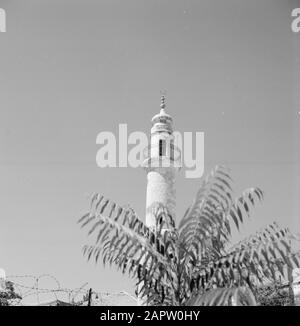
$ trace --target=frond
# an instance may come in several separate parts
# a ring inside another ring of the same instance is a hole
[[[251,207],[255,208],[255,204],[257,200],[262,201],[264,195],[261,189],[257,187],[253,188],[246,189],[241,196],[236,199],[235,200],[230,208],[228,215],[228,218],[232,218],[231,219],[234,223],[237,229],[239,230],[239,226],[244,222],[244,214],[246,213],[247,217],[250,217],[250,213]]]
[[[81,217],[78,222],[83,227],[88,224],[95,220],[98,215],[104,215],[115,221],[120,223],[123,225],[128,227],[136,232],[141,235],[149,235],[149,229],[145,225],[139,218],[133,209],[129,206],[125,207],[117,204],[111,200],[98,193],[96,193],[91,196],[90,211]],[[94,230],[90,230],[91,234]]]
[[[187,301],[186,306],[255,306],[256,302],[253,294],[249,288],[245,287],[230,287],[228,288],[218,288],[210,290],[204,293],[198,293],[192,297]]]
[[[203,180],[194,200],[191,206],[188,208],[179,225],[179,229],[182,230],[186,225],[190,221],[196,219],[204,213],[207,203],[215,203],[216,206],[227,208],[229,207],[232,201],[231,192],[232,194],[232,189],[231,185],[232,181],[229,175],[227,170],[223,167],[218,166],[212,170],[210,174]],[[216,221],[210,221],[210,223],[214,223]]]
[[[220,258],[213,261],[208,261],[207,264],[202,264],[196,274],[195,279],[200,278],[201,287],[211,288],[213,285],[217,286],[244,285],[246,284],[252,287],[259,283],[262,283],[278,281],[279,275],[285,278],[287,269],[292,269],[300,266],[300,252],[293,252],[289,240],[293,238],[289,230],[279,228],[277,224],[273,223],[263,230],[239,243],[235,246],[225,255]],[[204,285],[201,280],[205,279]]]
[[[239,230],[239,224],[244,221],[245,212],[249,216],[251,207],[254,206],[257,200],[262,200],[263,194],[259,188],[252,188],[243,192],[241,196],[234,200],[232,194],[232,181],[227,171],[222,167],[217,167],[211,173],[203,182],[199,190],[193,203],[184,216],[180,224],[180,240],[186,248],[186,253],[190,254],[190,258],[196,257],[198,261],[208,257],[214,260],[223,256],[225,252],[225,244],[227,244],[231,235],[231,224],[234,223]]]
[[[230,250],[229,258],[231,259],[226,260],[236,264],[243,264],[252,275],[256,275],[257,279],[262,282],[268,279],[274,281],[278,280],[278,274],[285,278],[285,268],[292,269],[300,267],[300,252],[293,252],[291,244],[291,240],[296,239],[288,228],[281,228],[274,222],[261,231],[247,238],[236,245]]]
[[[178,235],[175,229],[167,230],[162,229],[163,223],[161,223],[159,228],[153,231],[146,227],[139,219],[132,209],[125,209],[112,202],[103,199],[103,196],[95,195],[92,199],[91,209],[89,213],[84,215],[79,221],[82,227],[89,227],[88,232],[88,236],[94,236],[95,240],[94,245],[84,246],[84,253],[89,260],[94,258],[96,263],[101,256],[104,264],[115,264],[123,273],[127,272],[132,276],[138,279],[138,283],[142,283],[139,289],[142,295],[152,291],[148,284],[156,282],[163,286],[166,292],[169,288],[173,291],[176,284],[176,268],[177,250],[176,243],[178,239]],[[163,209],[156,210],[161,214],[166,213]]]

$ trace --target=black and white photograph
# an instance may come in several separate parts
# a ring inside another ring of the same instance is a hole
[[[26,307],[73,306],[72,311],[92,311],[97,321],[121,321],[134,325],[138,319],[145,321],[199,321],[207,306],[255,306],[300,306],[300,0],[0,0],[0,311],[15,309],[9,307]]]

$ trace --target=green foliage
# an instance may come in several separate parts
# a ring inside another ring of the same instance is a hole
[[[132,208],[122,207],[98,194],[92,195],[90,211],[79,220],[82,227],[88,228],[88,235],[96,237],[93,245],[84,247],[84,253],[89,260],[102,258],[103,264],[116,265],[123,273],[127,273],[136,279],[139,296],[144,297],[149,305],[254,305],[255,300],[250,289],[258,283],[263,284],[266,279],[275,281],[278,273],[283,275],[284,266],[299,267],[299,253],[292,252],[290,242],[293,236],[288,229],[282,229],[275,223],[232,247],[230,245],[232,230],[235,226],[239,230],[240,226],[250,214],[255,204],[263,199],[263,192],[258,188],[247,189],[237,198],[233,198],[232,181],[225,167],[216,167],[203,181],[193,202],[184,215],[177,228],[166,208],[158,204],[152,208],[158,222],[154,230],[148,228],[139,218]]]

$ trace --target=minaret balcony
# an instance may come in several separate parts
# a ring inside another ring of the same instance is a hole
[[[173,132],[173,128],[171,124],[161,123],[156,123],[151,129],[151,134],[159,133],[162,132],[166,132],[171,135]]]

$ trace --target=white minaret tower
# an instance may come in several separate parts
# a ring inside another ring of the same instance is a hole
[[[146,150],[145,154],[146,158],[143,165],[147,173],[147,187],[146,210],[146,225],[151,228],[155,228],[157,224],[153,211],[157,206],[158,203],[166,207],[172,218],[175,224],[176,218],[176,193],[175,186],[176,176],[181,166],[181,151],[174,145],[173,126],[173,121],[170,115],[165,112],[165,96],[161,96],[161,109],[159,114],[155,115],[152,119],[151,138],[150,145]]]

